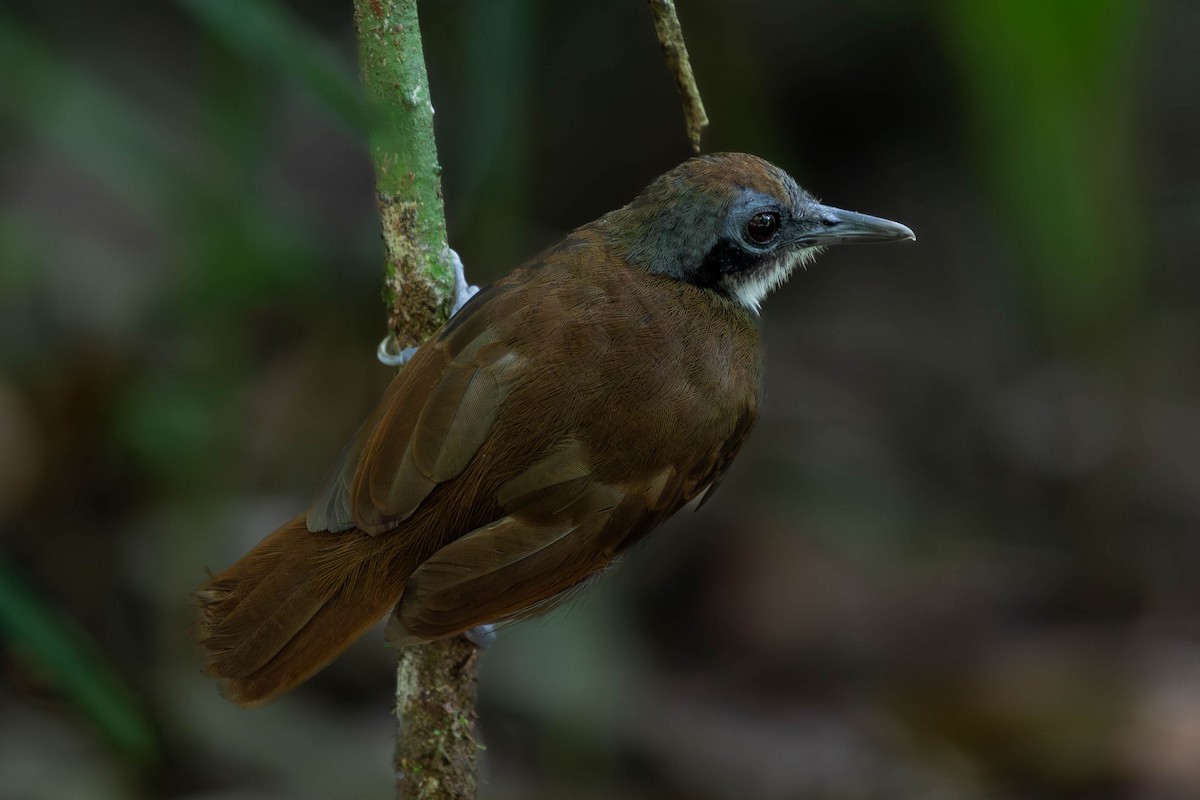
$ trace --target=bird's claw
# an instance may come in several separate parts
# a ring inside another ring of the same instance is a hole
[[[485,624],[477,626],[466,631],[463,635],[478,648],[485,651],[495,644],[497,637],[495,624]]]
[[[455,290],[454,303],[451,310],[451,316],[458,312],[467,301],[479,291],[479,286],[467,284],[464,267],[458,254],[447,245],[442,253],[443,262],[447,262],[453,267],[455,278]]]
[[[377,348],[377,359],[386,366],[395,367],[403,366],[416,352],[417,347],[409,347],[397,350],[394,337],[389,333],[379,344]]]
[[[479,291],[479,287],[467,283],[464,267],[458,254],[447,245],[442,252],[442,260],[453,268],[455,282],[453,303],[450,314],[451,317],[456,313]],[[403,366],[416,351],[417,347],[409,347],[398,350],[394,337],[389,333],[377,347],[377,359],[386,366],[393,367]]]

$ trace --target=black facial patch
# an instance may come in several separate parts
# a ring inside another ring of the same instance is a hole
[[[690,282],[699,287],[716,290],[725,276],[732,274],[751,270],[762,261],[765,255],[749,251],[739,244],[723,236],[708,252],[690,276]]]

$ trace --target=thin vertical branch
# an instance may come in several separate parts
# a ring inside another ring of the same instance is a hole
[[[433,126],[433,111],[427,79],[415,0],[354,0],[361,74],[372,114],[370,144],[376,175],[377,197],[387,258],[385,293],[392,333],[401,347],[416,346],[433,334],[448,317],[453,298],[454,282],[453,270],[445,258],[446,236],[438,161]]]
[[[674,77],[681,97],[689,139],[695,152],[699,153],[701,149],[701,131],[709,123],[692,70],[686,45],[676,10],[674,0],[648,0],[653,17],[658,38],[662,46],[668,67]]]
[[[372,112],[371,151],[376,173],[377,195],[387,259],[384,295],[388,308],[388,325],[397,349],[418,345],[434,333],[448,317],[454,300],[455,276],[447,257],[446,234],[431,103],[415,0],[355,0],[355,18],[362,78]],[[462,637],[401,650],[398,655],[396,697],[397,732],[395,762],[398,797],[425,800],[458,800],[475,797],[475,681],[476,648]]]

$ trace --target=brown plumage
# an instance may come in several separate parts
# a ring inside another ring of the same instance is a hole
[[[829,235],[829,209],[802,192],[782,171],[754,157],[735,154],[694,159],[658,179],[633,203],[571,233],[565,240],[474,297],[397,375],[379,407],[346,450],[309,514],[290,521],[197,593],[202,609],[199,637],[212,674],[223,680],[226,696],[244,706],[263,703],[309,677],[395,606],[405,644],[431,640],[538,610],[602,569],[616,556],[721,478],[753,425],[758,407],[760,359],[754,313],[762,296]],[[763,214],[775,214],[776,241],[762,246]],[[876,238],[899,238],[908,230],[889,222],[888,237],[876,225]]]

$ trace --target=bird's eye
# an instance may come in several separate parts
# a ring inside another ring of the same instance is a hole
[[[780,225],[780,218],[777,212],[758,212],[746,223],[745,232],[748,241],[758,245],[765,245],[774,239],[778,232]]]

